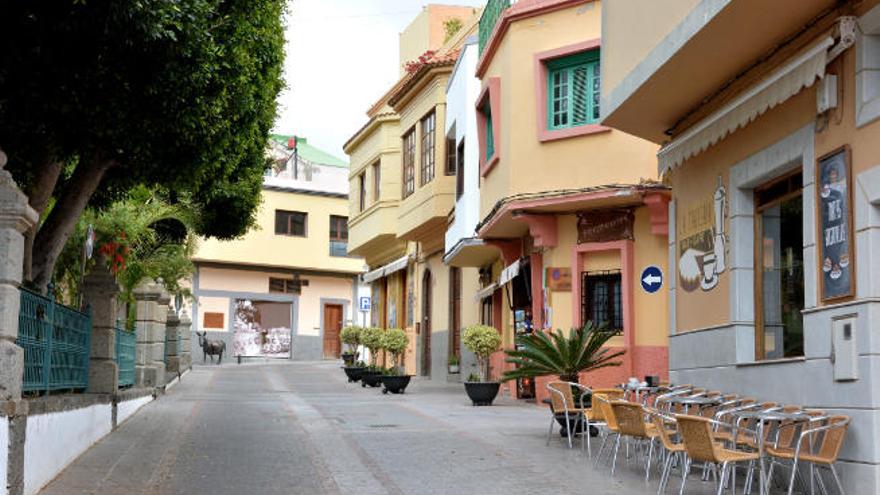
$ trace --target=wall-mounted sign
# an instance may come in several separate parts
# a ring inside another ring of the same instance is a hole
[[[559,292],[572,291],[572,282],[571,269],[564,267],[548,267],[546,270],[546,282],[549,290]]]
[[[656,293],[662,287],[663,281],[663,274],[659,267],[651,265],[645,268],[642,272],[640,278],[640,282],[643,290],[649,293]]]
[[[632,209],[612,209],[605,210],[582,212],[578,213],[578,243],[605,242],[625,239],[634,240],[634,213]]]
[[[851,182],[849,148],[844,146],[818,159],[817,173],[819,217],[819,261],[821,265],[821,297],[823,301],[846,297],[854,295],[852,222]]]
[[[679,286],[688,293],[698,288],[704,291],[711,291],[718,283],[719,277],[726,269],[726,253],[727,237],[724,230],[727,211],[727,194],[720,175],[714,193],[708,194],[703,199],[691,204],[683,205],[676,220],[679,256],[678,270],[679,274]]]
[[[224,313],[218,312],[205,312],[203,315],[203,328],[218,329],[224,329]]]

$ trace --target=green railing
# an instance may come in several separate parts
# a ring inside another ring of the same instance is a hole
[[[116,335],[115,352],[118,369],[118,387],[126,387],[134,385],[135,377],[136,332],[126,330],[117,326],[116,331]]]
[[[17,344],[24,349],[24,363],[23,392],[46,392],[58,390],[78,390],[87,388],[92,325],[90,310],[84,313],[57,303],[52,299],[24,289],[20,289],[20,311]]]
[[[478,35],[478,51],[481,56],[493,32],[498,20],[506,9],[510,6],[511,0],[489,0],[486,5],[479,22]]]

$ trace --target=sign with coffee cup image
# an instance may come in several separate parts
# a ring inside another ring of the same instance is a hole
[[[819,237],[821,273],[821,297],[823,301],[847,297],[854,294],[854,285],[852,251],[852,238],[851,183],[848,148],[842,147],[819,159],[817,169],[817,186],[819,217]]]
[[[726,271],[726,258],[727,240],[724,223],[727,212],[727,194],[720,175],[718,177],[715,191],[703,199],[685,207],[677,220],[679,239],[678,244],[679,260],[678,267],[680,287],[689,293],[699,289],[710,292],[718,284],[719,276]]]

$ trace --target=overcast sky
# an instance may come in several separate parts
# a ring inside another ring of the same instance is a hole
[[[306,137],[309,143],[347,160],[341,147],[366,121],[365,111],[398,79],[398,46],[399,34],[427,3],[453,4],[475,6],[483,5],[485,0],[301,0],[290,0],[286,22],[286,44],[285,79],[287,87],[279,97],[279,114],[274,132]]]

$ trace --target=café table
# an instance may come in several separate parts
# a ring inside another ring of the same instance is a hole
[[[664,402],[668,402],[672,404],[678,404],[683,405],[687,414],[693,406],[700,409],[721,404],[723,400],[720,396],[713,397],[701,396],[693,396],[684,395],[680,396],[673,396],[664,399]]]
[[[620,386],[624,391],[624,398],[628,398],[630,393],[634,398],[634,402],[639,402],[646,406],[649,398],[649,397],[658,395],[667,392],[671,388],[664,386],[633,385],[628,383]]]

